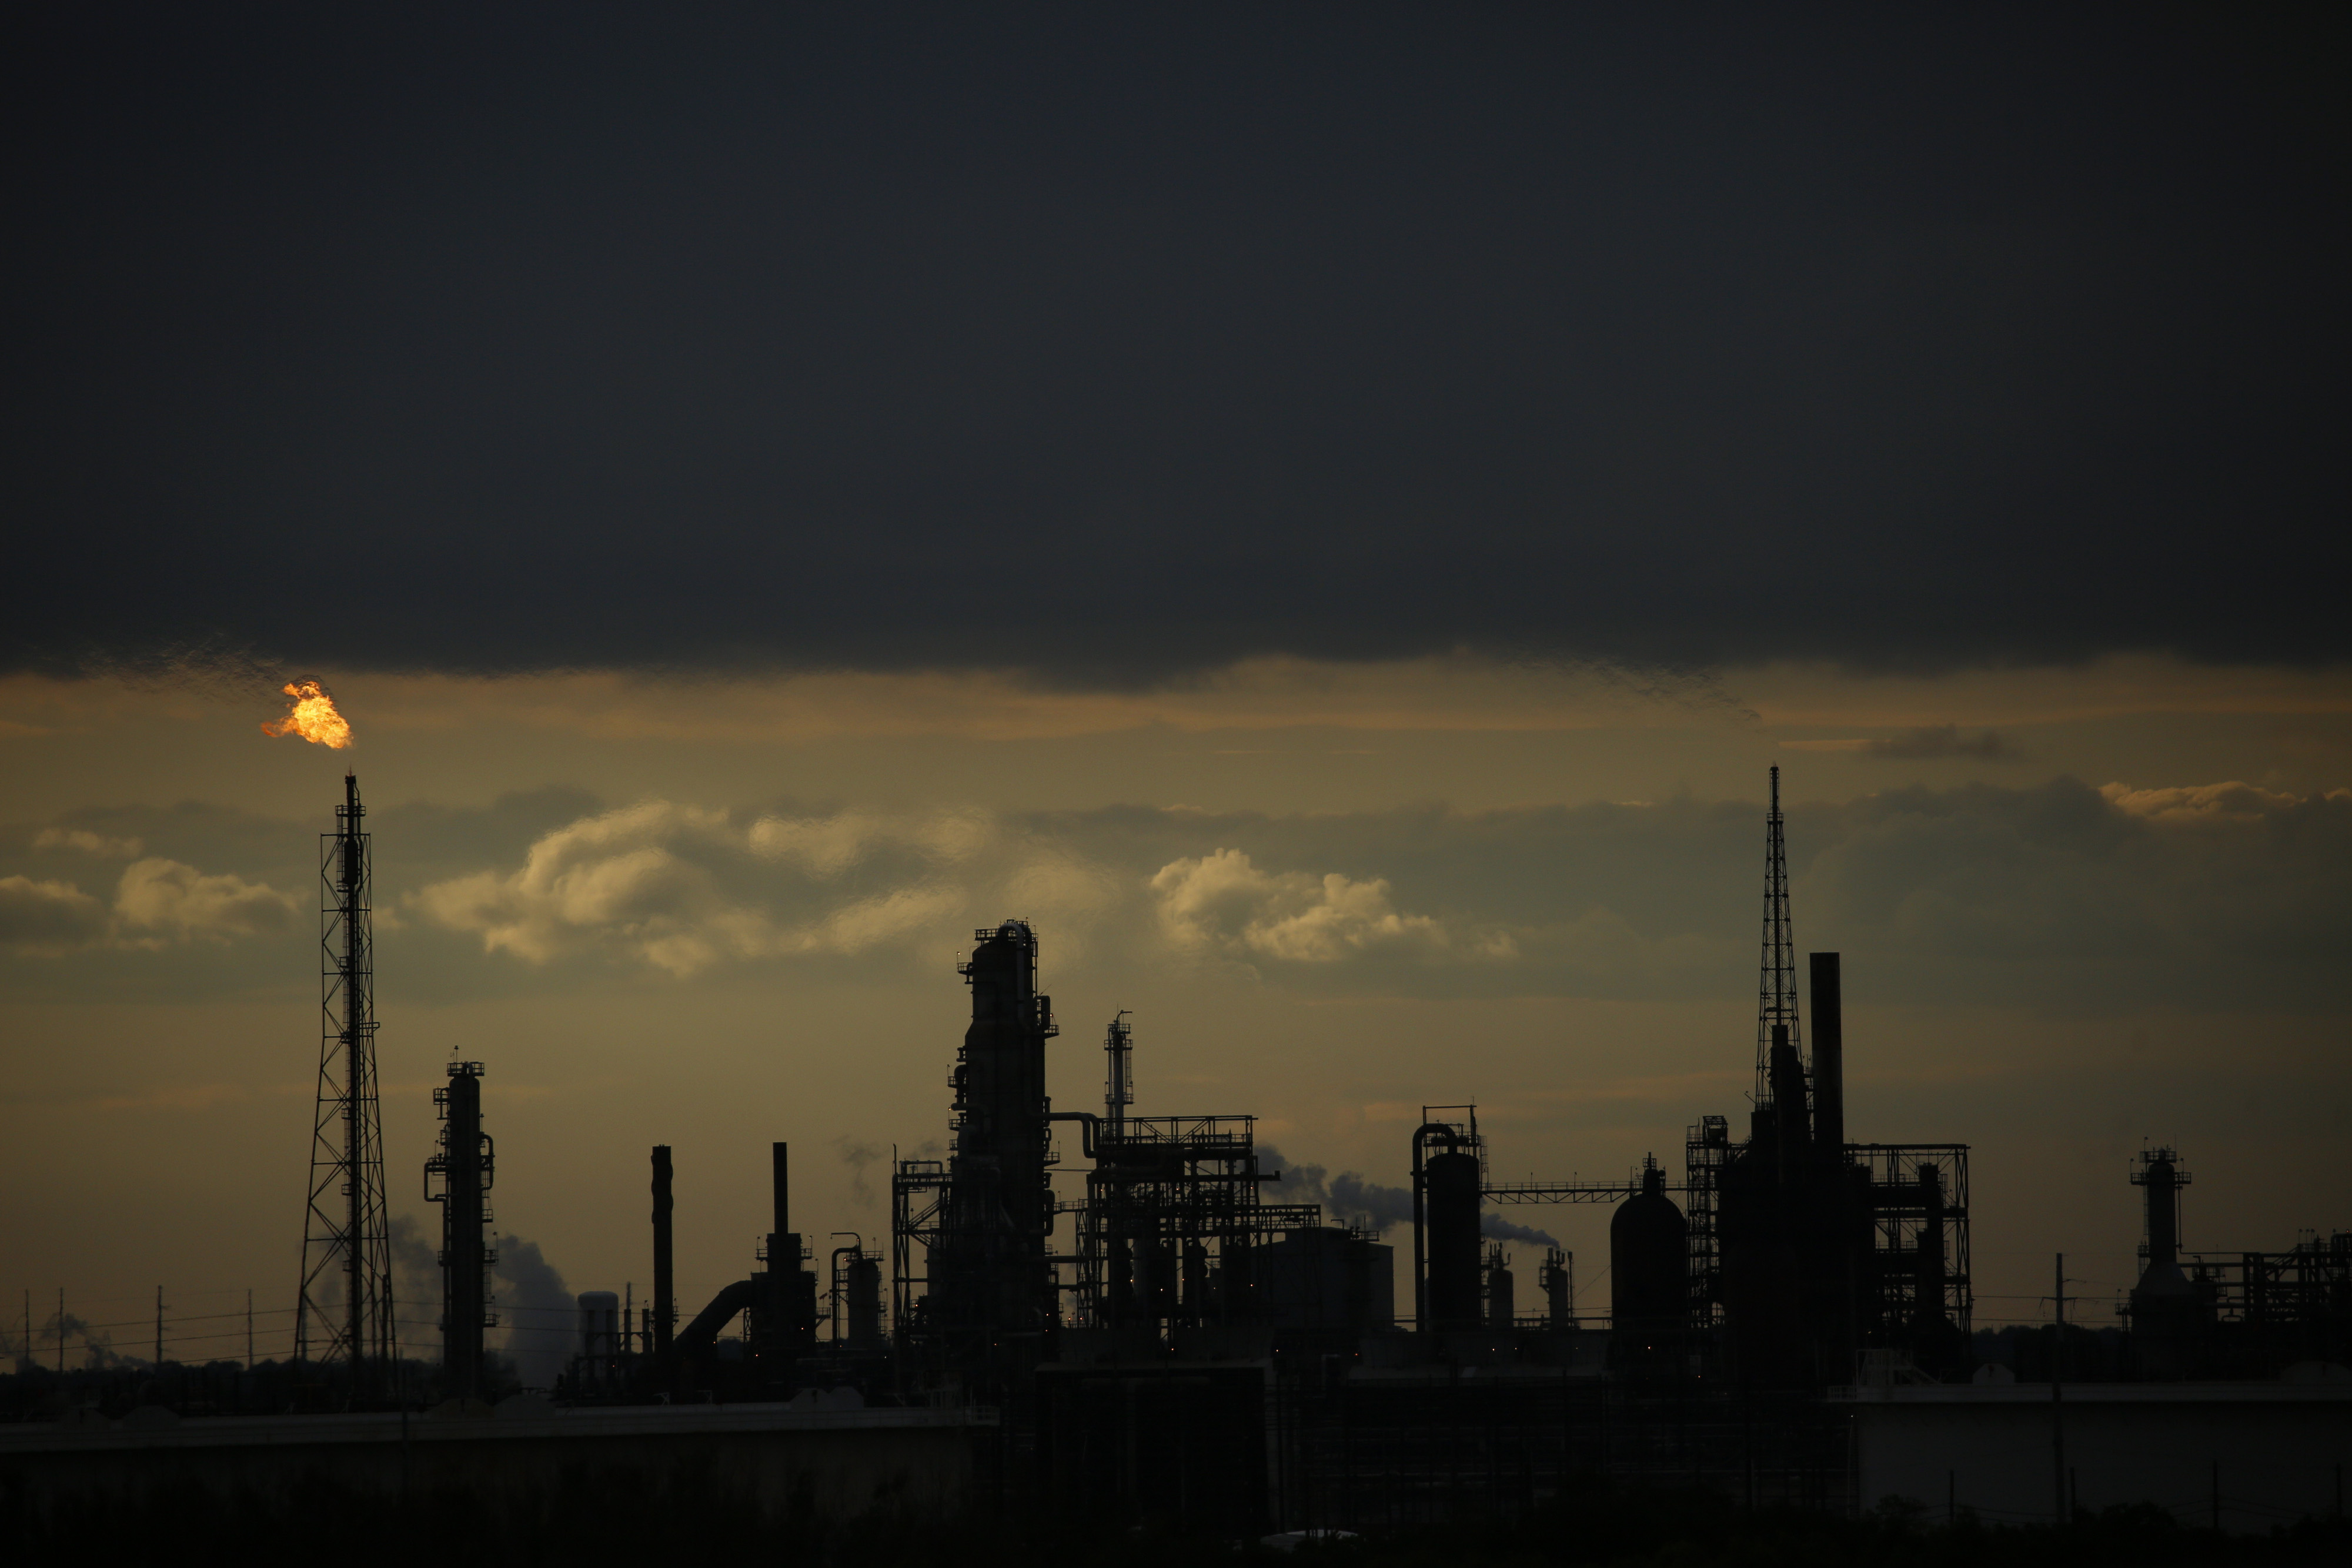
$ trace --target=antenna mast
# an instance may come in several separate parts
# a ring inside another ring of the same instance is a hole
[[[1776,765],[1770,768],[1770,804],[1768,818],[1768,846],[1763,914],[1755,1096],[1759,1103],[1769,1097],[1769,1059],[1776,1026],[1785,1026],[1787,1040],[1803,1059],[1794,969],[1783,819],[1780,800],[1780,769]]]
[[[352,1370],[351,1404],[357,1405],[388,1395],[397,1353],[374,1046],[370,835],[362,830],[364,812],[354,775],[347,774],[345,800],[337,810],[337,830],[321,835],[321,1038],[302,1274],[296,1329],[296,1362],[348,1363]]]

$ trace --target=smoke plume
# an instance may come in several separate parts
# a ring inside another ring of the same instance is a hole
[[[872,1207],[877,1196],[866,1176],[866,1166],[883,1158],[882,1151],[874,1145],[845,1136],[832,1140],[840,1147],[840,1158],[850,1169],[850,1192],[855,1202],[861,1207]]]
[[[1519,1241],[1538,1244],[1557,1249],[1561,1245],[1555,1237],[1544,1230],[1510,1222],[1493,1213],[1482,1215],[1481,1233],[1489,1239]]]
[[[513,1359],[525,1386],[548,1389],[563,1369],[576,1333],[576,1300],[560,1273],[546,1260],[538,1243],[509,1234],[497,1240],[499,1260],[495,1268],[496,1310],[506,1331],[503,1350]]]
[[[1262,1187],[1269,1203],[1316,1203],[1322,1206],[1328,1222],[1349,1225],[1379,1235],[1412,1218],[1411,1190],[1375,1183],[1350,1170],[1331,1176],[1327,1167],[1314,1163],[1288,1161],[1276,1146],[1262,1145],[1256,1150],[1261,1169],[1280,1171],[1283,1179]]]

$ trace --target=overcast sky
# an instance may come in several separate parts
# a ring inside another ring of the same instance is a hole
[[[1803,654],[1904,666],[2152,650],[2306,661],[2343,656],[2341,483],[2347,205],[2333,75],[2284,10],[2231,24],[2192,9],[770,5],[69,8],[17,21],[18,213],[8,455],[20,573],[46,589],[9,619],[7,657],[37,668],[204,638],[303,664],[464,669],[649,664],[1024,664],[1090,679],[1158,674],[1266,653],[1350,657],[1473,647],[1685,664]]]
[[[1974,1142],[1981,1317],[2032,1316],[2052,1249],[2123,1283],[2138,1235],[2123,1165],[2148,1136],[2185,1145],[2193,1247],[2285,1247],[2301,1227],[2352,1228],[2342,956],[2352,935],[2352,618],[2343,614],[2347,233],[2339,68],[2288,10],[1964,8],[698,6],[682,15],[583,6],[77,7],[10,18],[9,603],[0,633],[0,1219],[25,1290],[289,1292],[315,1043],[315,840],[355,766],[377,835],[386,1136],[395,1212],[411,1212],[442,1062],[480,1058],[523,1295],[645,1283],[644,1149],[678,1145],[683,1288],[706,1294],[749,1266],[767,1139],[794,1142],[808,1231],[884,1229],[877,1161],[942,1138],[971,928],[1034,918],[1063,1019],[1054,1095],[1091,1103],[1102,1023],[1135,1009],[1143,1110],[1256,1113],[1285,1157],[1393,1184],[1421,1103],[1479,1099],[1512,1173],[1617,1176],[1706,1113],[1741,1117],[1751,1065],[1765,769],[1786,769],[1799,946],[1845,952],[1855,1136]],[[359,733],[348,753],[259,734],[290,677],[325,678]],[[1556,1229],[1598,1277],[1605,1217],[1576,1212]]]

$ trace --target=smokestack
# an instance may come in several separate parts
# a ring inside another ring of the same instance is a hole
[[[2145,1176],[2149,1270],[2178,1264],[2178,1170],[2167,1149],[2147,1162]]]
[[[676,1314],[672,1261],[672,1168],[670,1145],[655,1145],[652,1150],[652,1182],[654,1240],[654,1274],[653,1348],[656,1354],[667,1354],[670,1348],[672,1328]]]
[[[773,1233],[779,1235],[788,1234],[791,1230],[789,1217],[787,1145],[785,1142],[774,1142],[772,1147]]]
[[[1811,953],[1811,999],[1813,1019],[1813,1096],[1816,1135],[1824,1159],[1842,1164],[1846,1142],[1843,1094],[1842,996],[1839,953]]]

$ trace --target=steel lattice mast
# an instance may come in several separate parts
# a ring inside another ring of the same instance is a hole
[[[1769,1096],[1769,1058],[1776,1025],[1785,1025],[1787,1041],[1803,1057],[1794,967],[1783,819],[1780,800],[1780,768],[1771,768],[1758,1026],[1756,1098],[1759,1103]]]
[[[322,1026],[302,1274],[296,1330],[296,1360],[350,1364],[354,1404],[387,1395],[397,1352],[375,1057],[370,888],[370,842],[355,776],[347,775],[345,802],[338,808],[336,831],[321,835],[321,920]]]

